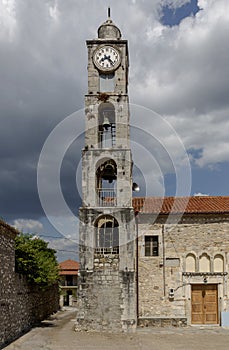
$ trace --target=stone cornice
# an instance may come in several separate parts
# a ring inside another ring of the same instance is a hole
[[[198,276],[210,276],[208,277],[215,276],[225,276],[229,274],[226,272],[183,272],[182,275],[185,276],[191,277]]]

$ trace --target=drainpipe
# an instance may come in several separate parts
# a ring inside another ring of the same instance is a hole
[[[163,288],[164,298],[166,295],[166,287],[165,272],[165,226],[163,223],[162,228],[162,246],[163,262]]]
[[[139,257],[138,248],[138,212],[137,212],[135,217],[136,229],[136,306],[137,320],[138,322],[139,316],[139,286],[138,269],[138,265],[139,265],[138,261]]]

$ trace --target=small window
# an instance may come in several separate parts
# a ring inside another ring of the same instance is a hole
[[[66,275],[66,278],[67,286],[73,286],[73,275]]]
[[[159,255],[159,251],[158,236],[145,236],[145,256],[157,256]]]
[[[100,92],[113,92],[115,87],[115,84],[114,73],[110,73],[112,74],[100,74]]]

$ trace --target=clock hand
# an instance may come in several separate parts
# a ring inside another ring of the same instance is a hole
[[[100,60],[100,62],[103,62],[105,59],[103,56]]]
[[[101,63],[105,61],[106,60],[108,60],[113,66],[114,64],[114,63],[110,57],[110,55],[108,56],[105,54],[100,60]]]
[[[111,59],[110,56],[111,55],[107,56],[107,60],[113,65],[114,65],[114,63]]]
[[[101,62],[105,61],[108,57],[105,55],[103,55],[105,56],[101,58],[100,62]]]

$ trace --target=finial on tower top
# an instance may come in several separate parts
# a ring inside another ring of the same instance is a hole
[[[109,5],[108,10],[108,18],[98,29],[98,38],[101,39],[113,39],[117,40],[121,39],[121,32],[120,30],[114,23],[111,19],[110,17],[111,15],[111,10]]]

